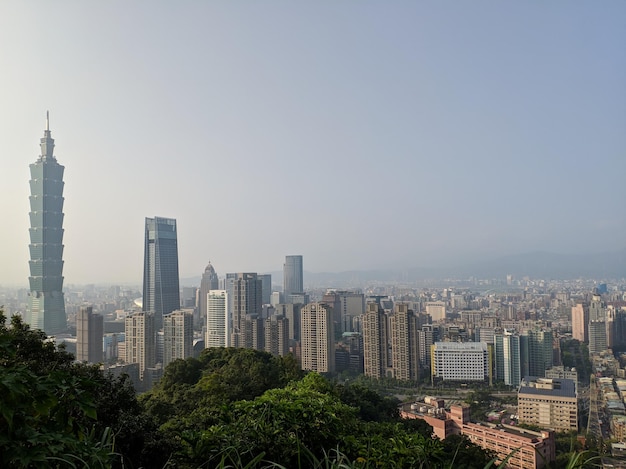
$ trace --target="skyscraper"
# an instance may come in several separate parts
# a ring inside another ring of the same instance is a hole
[[[230,346],[240,348],[253,348],[253,336],[258,337],[258,330],[252,330],[255,321],[261,317],[262,307],[262,285],[256,273],[238,273],[236,274],[227,274],[227,280],[230,280],[227,290],[230,295],[232,291],[232,326]]]
[[[143,311],[154,313],[154,325],[156,332],[163,327],[163,315],[171,312],[180,308],[179,274],[178,267],[177,228],[175,219],[155,217],[145,219],[144,277],[143,282]]]
[[[154,314],[145,312],[136,312],[126,317],[125,322],[125,363],[139,363],[139,376],[140,380],[144,380],[144,372],[149,368],[154,367],[156,354],[155,350],[156,344],[156,337],[154,327]]]
[[[58,164],[53,152],[55,146],[49,128],[49,117],[47,113],[45,136],[40,140],[41,154],[35,163],[30,165],[31,178],[30,183],[30,248],[30,275],[29,279],[30,289],[26,321],[34,329],[40,329],[50,336],[67,330],[67,324],[63,288],[63,221],[63,192],[64,184],[63,180],[64,166]]]
[[[286,255],[283,273],[283,290],[285,303],[291,303],[290,295],[296,293],[301,293],[304,291],[303,284],[303,259],[301,255]]]
[[[167,367],[168,364],[177,359],[185,359],[193,355],[193,316],[189,312],[178,310],[163,316],[164,341],[163,364],[163,368]]]
[[[386,377],[388,356],[388,336],[387,319],[381,306],[377,303],[368,303],[366,312],[362,316],[361,322],[363,337],[364,375],[376,378],[381,378]]]
[[[199,311],[199,317],[201,321],[204,321],[207,316],[207,301],[209,290],[219,290],[219,278],[213,266],[209,263],[206,267],[201,279],[198,305]]]
[[[320,373],[327,372],[331,373],[335,371],[335,359],[333,314],[332,309],[327,305],[323,303],[311,303],[303,307],[301,311],[301,351],[302,369],[320,372]]]
[[[393,374],[394,378],[405,381],[418,379],[419,367],[419,357],[418,334],[417,320],[412,310],[408,308],[408,305],[403,303],[394,305],[394,311],[390,318],[390,325],[391,347]]]
[[[76,331],[77,335],[76,352],[76,360],[91,363],[98,363],[103,361],[103,317],[98,314],[93,314],[92,307],[86,306],[80,308],[76,318]]]
[[[226,347],[230,346],[230,323],[228,311],[229,300],[227,291],[223,290],[211,289],[207,294],[207,306],[206,323],[205,348],[218,347]]]

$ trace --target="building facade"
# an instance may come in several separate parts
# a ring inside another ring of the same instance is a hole
[[[206,321],[205,348],[218,347],[229,347],[231,338],[231,329],[229,312],[228,307],[229,305],[228,294],[226,290],[218,290],[216,289],[207,291],[207,308]]]
[[[35,162],[30,165],[30,227],[29,231],[30,239],[29,249],[30,253],[29,270],[30,268],[28,307],[25,320],[33,329],[39,329],[50,335],[67,331],[67,321],[63,288],[63,241],[64,167],[58,163],[54,154],[54,140],[49,129],[49,119],[47,118],[44,136],[40,141],[41,154]]]
[[[521,382],[518,392],[518,413],[520,423],[524,423],[560,431],[578,430],[578,401],[575,383],[569,379],[555,379],[531,377],[525,377]]]
[[[288,255],[285,259],[283,270],[283,291],[285,303],[292,303],[290,295],[297,293],[304,293],[303,280],[303,259],[302,255]]]
[[[204,271],[201,278],[198,301],[199,320],[204,321],[207,316],[207,299],[210,290],[219,290],[219,278],[212,264],[209,262]]]
[[[418,333],[417,320],[413,311],[409,309],[407,304],[395,304],[393,313],[390,317],[391,347],[393,376],[397,379],[408,381],[416,381],[419,376],[419,356]]]
[[[386,377],[388,366],[388,330],[387,319],[383,309],[378,303],[367,303],[366,312],[362,315],[361,322],[363,342],[364,374],[371,377],[378,378]]]
[[[238,273],[227,275],[228,285],[232,292],[232,325],[230,346],[242,348],[254,348],[254,336],[258,339],[259,333],[257,321],[260,319],[262,311],[262,283],[258,278],[256,273]]]
[[[432,346],[431,371],[434,378],[453,381],[483,381],[487,380],[491,383],[492,373],[490,351],[486,343],[482,342],[437,342]]]
[[[156,217],[145,219],[144,271],[143,280],[143,312],[154,312],[154,326],[157,331],[163,327],[163,315],[168,314],[180,308],[180,298],[177,239],[177,225],[175,219]]]
[[[164,346],[163,353],[163,367],[165,368],[168,364],[177,359],[184,359],[193,356],[193,316],[191,312],[177,310],[163,316],[163,322]]]
[[[125,318],[125,363],[137,363],[139,366],[139,379],[143,381],[145,371],[150,368],[154,368],[156,361],[156,335],[154,327],[154,313],[143,312],[133,313]]]
[[[103,346],[104,328],[103,317],[98,314],[93,314],[92,306],[84,306],[79,309],[76,319],[76,334],[77,338],[76,347],[76,360],[83,362],[94,363],[101,363],[103,360]]]
[[[306,370],[331,373],[335,371],[334,325],[332,319],[333,312],[331,307],[323,303],[311,303],[302,307],[301,314],[301,361],[302,369]]]

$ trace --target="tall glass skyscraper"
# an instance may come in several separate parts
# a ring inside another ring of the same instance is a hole
[[[304,292],[303,283],[303,260],[302,255],[288,255],[285,259],[283,274],[283,280],[284,286],[283,290],[284,296],[284,301],[287,303],[291,303],[289,298],[291,294],[300,293]]]
[[[178,265],[177,234],[176,219],[154,217],[156,218],[146,218],[145,223],[144,274],[143,283],[143,311],[155,313],[154,325],[156,332],[163,327],[163,315],[171,312],[180,308],[179,274]]]
[[[41,153],[36,162],[30,165],[30,233],[30,259],[29,263],[30,271],[29,283],[30,289],[26,321],[34,329],[40,329],[50,336],[68,330],[63,291],[63,228],[63,192],[64,184],[63,179],[64,167],[58,163],[53,153],[54,144],[49,127],[49,119],[47,114],[45,135],[40,141]]]

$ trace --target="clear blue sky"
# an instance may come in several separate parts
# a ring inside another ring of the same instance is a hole
[[[285,254],[303,254],[305,270],[316,271],[425,266],[541,250],[564,253],[620,250],[626,248],[626,3],[622,1],[453,1],[234,1],[4,1],[0,3],[0,143],[2,184],[0,246],[0,284],[26,285],[28,274],[28,165],[36,160],[48,108],[58,161],[65,166],[65,283],[141,282],[144,217],[163,216],[178,219],[180,276],[200,275],[209,259],[221,276],[228,271],[268,271],[281,269]]]

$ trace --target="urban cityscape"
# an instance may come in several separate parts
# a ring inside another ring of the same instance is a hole
[[[522,469],[626,468],[626,185],[624,3],[614,0],[598,5],[585,2],[516,3],[334,2],[116,2],[80,4],[62,1],[54,3],[7,2],[0,4],[0,82],[3,95],[0,126],[4,150],[0,240],[0,468],[175,468]]]
[[[293,356],[303,371],[320,373],[330,378],[348,380],[362,376],[389,389],[418,395],[411,401],[398,403],[402,418],[423,420],[432,427],[432,436],[442,440],[459,433],[486,450],[494,451],[498,461],[506,461],[507,467],[533,468],[548,467],[556,461],[556,434],[563,431],[589,440],[611,442],[602,450],[618,458],[626,449],[626,279],[551,280],[507,277],[496,279],[439,280],[428,286],[397,282],[373,282],[360,288],[306,287],[303,255],[285,255],[280,286],[269,273],[241,272],[219,274],[209,261],[195,285],[180,285],[176,218],[145,217],[143,287],[91,285],[64,289],[63,265],[64,169],[55,156],[48,113],[39,157],[30,166],[30,289],[2,291],[4,314],[20,316],[33,330],[42,330],[51,342],[73,355],[78,362],[94,364],[113,376],[127,375],[137,393],[150,392],[160,382],[172,361],[197,358],[208,348],[252,349],[280,357]],[[487,405],[484,413],[475,415],[462,398],[472,389],[504,393],[511,399]]]

